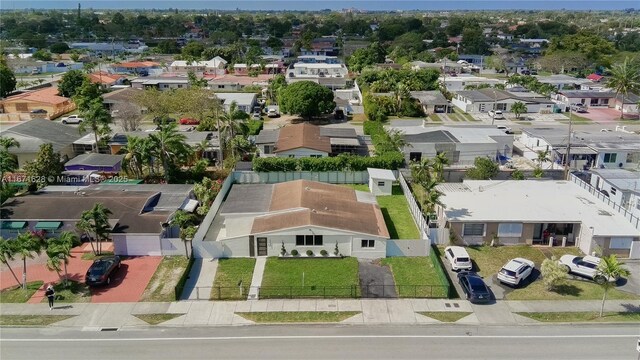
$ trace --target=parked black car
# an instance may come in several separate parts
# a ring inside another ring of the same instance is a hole
[[[88,270],[85,279],[86,284],[90,286],[109,285],[113,276],[121,266],[121,260],[119,256],[106,256],[95,260]]]
[[[466,298],[472,303],[487,303],[491,301],[491,292],[485,284],[481,277],[477,274],[473,272],[462,272],[457,275],[459,283],[466,295]]]
[[[47,114],[47,111],[43,109],[35,109],[30,112],[32,114]]]

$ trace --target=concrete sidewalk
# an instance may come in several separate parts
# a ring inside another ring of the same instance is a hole
[[[205,299],[208,299],[208,293],[213,285],[217,270],[218,264],[218,259],[201,259],[199,258],[194,260],[193,264],[180,299],[183,300],[197,300],[201,297],[206,296]],[[198,288],[203,289],[204,294],[199,294]]]

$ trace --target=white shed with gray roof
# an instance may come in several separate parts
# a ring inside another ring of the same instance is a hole
[[[396,177],[393,172],[393,171],[385,169],[367,168],[367,170],[369,177],[369,188],[372,194],[377,195],[392,195],[392,186],[394,181],[396,181]]]

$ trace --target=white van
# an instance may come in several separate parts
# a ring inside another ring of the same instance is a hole
[[[471,259],[469,255],[464,247],[456,246],[449,246],[444,249],[445,257],[449,262],[453,271],[468,270],[472,270],[473,265]]]

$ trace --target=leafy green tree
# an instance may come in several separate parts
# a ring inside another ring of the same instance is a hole
[[[13,172],[18,169],[18,163],[17,158],[14,154],[10,153],[9,149],[14,147],[19,148],[20,146],[19,142],[13,138],[5,137],[0,137],[0,191],[4,186],[4,177],[5,173],[9,172]]]
[[[611,75],[607,82],[607,86],[615,91],[617,95],[622,95],[625,99],[629,93],[640,93],[640,63],[634,59],[634,61],[627,56],[622,63],[616,64],[610,69]],[[624,119],[624,106],[621,106],[621,119]]]
[[[63,42],[57,42],[59,43],[55,43],[50,46],[49,49],[52,53],[58,54],[62,54],[66,52],[70,49],[67,43]]]
[[[54,271],[61,277],[60,273],[64,268],[64,282],[67,283],[68,279],[67,265],[71,256],[71,250],[75,243],[79,242],[78,236],[72,232],[66,231],[61,233],[58,237],[48,239],[45,251],[48,257],[46,266],[49,270]]]
[[[95,255],[100,255],[102,252],[102,241],[108,239],[111,232],[111,226],[109,222],[109,217],[113,213],[101,203],[95,203],[91,209],[84,211],[81,215],[80,220],[76,223],[76,227],[80,230],[89,235],[92,249]],[[93,242],[94,240],[96,243],[95,248]]]
[[[538,167],[542,168],[543,164],[547,162],[551,162],[550,158],[549,160],[549,155],[550,153],[548,149],[547,149],[543,151],[542,150],[536,151],[536,160],[538,163]]]
[[[77,92],[80,88],[87,77],[81,70],[70,70],[63,75],[58,85],[58,89],[60,94],[65,97],[73,97]]]
[[[12,241],[15,241],[15,254],[19,255],[19,256],[23,262],[23,270],[22,283],[23,289],[26,289],[27,279],[26,258],[34,258],[36,254],[40,254],[43,248],[43,243],[41,239],[30,231],[26,231],[18,234],[17,238]]]
[[[100,98],[97,98],[88,103],[88,108],[80,112],[81,115],[85,120],[79,124],[78,129],[80,132],[84,132],[89,129],[93,132],[96,145],[94,150],[97,154],[99,150],[99,137],[109,134],[111,131],[110,125],[111,121],[111,116],[108,110],[103,106]]]
[[[583,30],[575,34],[570,34],[552,38],[547,50],[548,55],[560,51],[584,54],[589,61],[593,63],[601,62],[606,55],[611,55],[616,53],[615,45],[598,34],[587,30]]]
[[[43,49],[41,49],[37,51],[31,56],[35,59],[45,61],[51,61],[52,59],[51,53]]]
[[[603,295],[599,317],[603,317],[604,307],[608,292],[611,288],[615,287],[615,281],[609,281],[609,279],[616,279],[630,275],[630,271],[623,267],[623,263],[619,262],[616,255],[611,255],[602,257],[599,265],[596,271],[596,276],[595,280],[599,282],[603,289]],[[598,281],[599,278],[603,280]]]
[[[202,43],[195,41],[190,41],[183,47],[181,52],[183,56],[189,56],[198,59],[200,58],[204,50],[204,46]]]
[[[272,102],[276,102],[280,93],[287,85],[285,75],[279,74],[269,81],[268,90],[268,99]]]
[[[384,62],[386,53],[384,48],[377,42],[374,42],[367,47],[358,49],[347,59],[347,64],[350,70],[354,72],[360,72],[363,68]]]
[[[189,84],[192,87],[206,87],[208,83],[206,79],[204,78],[198,78],[194,72],[189,70],[188,74]]]
[[[17,82],[15,76],[14,72],[7,66],[5,62],[0,62],[0,97],[4,98],[15,90]]]
[[[279,98],[280,108],[281,112],[299,115],[306,119],[332,112],[335,108],[334,95],[330,89],[311,81],[300,81],[286,86],[281,92]]]
[[[516,180],[524,180],[525,178],[524,173],[518,169],[516,169],[512,172],[511,177],[511,179]]]
[[[180,53],[180,49],[178,47],[176,42],[172,40],[163,40],[158,43],[157,48],[156,48],[159,53],[164,54],[176,54]]]
[[[533,173],[534,178],[538,178],[539,179],[543,177],[544,177],[544,171],[540,166],[536,166],[534,169],[532,175]]]
[[[175,123],[171,123],[161,127],[160,131],[154,132],[149,136],[150,142],[154,145],[153,150],[153,156],[160,160],[163,167],[164,175],[165,180],[168,182],[170,178],[170,172],[172,168],[178,166],[187,162],[192,153],[191,149],[186,143],[186,136],[178,131],[177,125]]]
[[[562,284],[566,281],[567,268],[559,263],[557,258],[553,255],[551,259],[546,259],[542,262],[541,269],[542,281],[546,289],[552,291],[558,288]]]
[[[6,239],[0,236],[0,262],[6,265],[9,270],[19,286],[21,283],[11,266],[9,262],[15,260],[14,256],[16,253],[16,244],[15,240]]]
[[[266,44],[268,46],[275,51],[279,51],[283,47],[284,43],[280,39],[276,37],[271,36],[267,39]]]
[[[48,184],[54,183],[61,174],[64,169],[59,153],[53,151],[52,144],[42,144],[35,159],[26,163],[25,168],[28,177],[34,179],[34,183],[39,187],[45,186]]]
[[[512,105],[511,110],[515,115],[516,117],[516,119],[518,119],[522,113],[526,113],[527,112],[527,108],[525,104],[523,102],[517,101]]]
[[[498,173],[499,169],[498,165],[488,157],[477,157],[474,161],[474,167],[467,170],[466,177],[470,179],[477,180],[488,180],[495,177]]]
[[[193,226],[197,223],[197,219],[195,215],[181,210],[178,210],[173,216],[169,224],[179,227],[179,235],[182,240],[185,247],[185,255],[188,259],[190,257],[187,245],[187,241],[191,240],[195,234],[195,230],[194,232],[193,229],[198,230]]]

